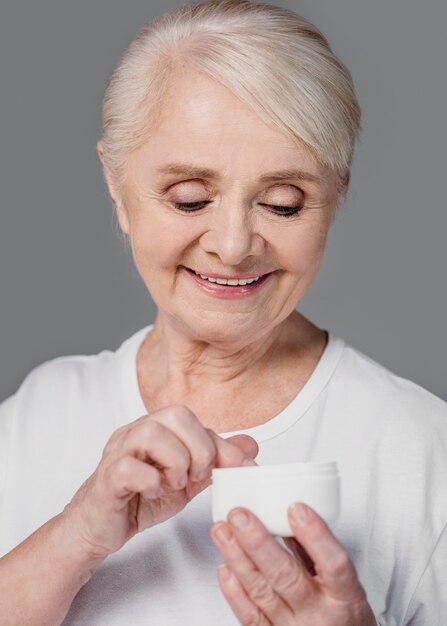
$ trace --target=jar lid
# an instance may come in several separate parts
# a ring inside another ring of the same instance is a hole
[[[260,480],[281,478],[286,476],[291,477],[295,476],[306,477],[325,477],[338,476],[337,462],[333,461],[331,462],[305,462],[255,466],[247,466],[228,468],[214,468],[212,471],[212,478]]]

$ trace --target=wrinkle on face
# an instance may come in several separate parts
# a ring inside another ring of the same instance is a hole
[[[195,369],[206,358],[213,359],[238,354],[243,350],[263,351],[258,338],[273,337],[278,327],[291,314],[314,280],[321,263],[336,196],[336,177],[317,162],[308,149],[267,124],[226,88],[201,74],[192,72],[174,80],[163,108],[163,115],[145,143],[130,155],[126,167],[123,197],[130,241],[137,269],[158,307],[158,324],[188,336],[185,352]],[[265,292],[264,300],[225,301],[205,296],[188,283],[189,278],[180,272],[182,267],[231,274],[276,272],[274,288]],[[304,209],[296,215],[285,217],[268,210],[262,203],[280,203],[288,205],[304,200]],[[280,170],[308,172],[315,180],[286,179],[279,182],[263,180],[268,174]],[[183,164],[194,175],[193,168],[213,171],[213,175],[189,178],[178,171],[166,171],[170,164]],[[188,214],[175,207],[175,203],[200,201],[211,201],[202,210]],[[244,243],[242,237],[253,237]]]

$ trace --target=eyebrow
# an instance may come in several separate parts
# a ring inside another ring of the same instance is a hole
[[[170,163],[158,169],[156,173],[165,174],[173,174],[198,178],[204,178],[219,179],[221,175],[216,171],[211,169],[193,166],[193,165],[178,163]],[[287,169],[270,172],[265,174],[260,177],[260,182],[270,182],[288,180],[292,179],[297,180],[317,183],[321,182],[321,178],[311,173],[296,169]]]

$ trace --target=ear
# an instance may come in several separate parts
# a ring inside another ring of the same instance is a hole
[[[118,222],[124,234],[129,235],[130,230],[130,226],[127,212],[122,202],[121,195],[118,191],[118,187],[115,178],[107,166],[104,161],[104,157],[102,141],[100,139],[96,145],[97,154],[102,165],[104,178],[110,195],[115,205]]]

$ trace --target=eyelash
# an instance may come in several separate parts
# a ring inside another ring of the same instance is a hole
[[[301,211],[303,207],[302,206],[290,207],[278,205],[271,205],[264,203],[259,203],[260,205],[268,208],[272,212],[287,217],[295,215]],[[177,209],[186,212],[191,212],[199,210],[211,202],[209,201],[201,201],[203,202],[179,203],[174,203]],[[204,206],[197,206],[202,205]]]

